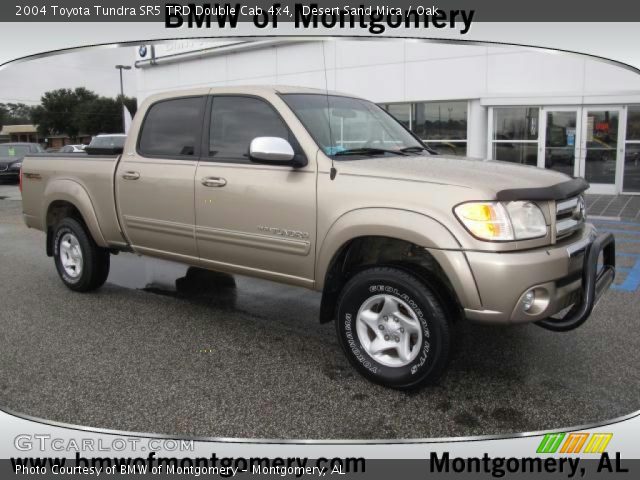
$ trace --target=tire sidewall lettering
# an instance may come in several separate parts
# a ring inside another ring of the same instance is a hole
[[[368,359],[368,355],[364,354],[359,347],[360,343],[352,328],[353,322],[353,317],[350,313],[346,313],[344,321],[345,336],[349,347],[354,356],[362,365],[365,368],[374,374],[378,373],[378,367]]]

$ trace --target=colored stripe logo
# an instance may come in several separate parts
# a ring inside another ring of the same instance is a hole
[[[584,451],[584,453],[603,453],[608,445],[613,435],[612,433],[600,433],[598,434],[593,434],[591,438]]]
[[[537,450],[537,453],[554,453],[556,452],[565,436],[565,433],[557,433],[555,434],[546,434],[544,437]]]
[[[571,454],[583,453],[594,454],[600,454],[604,452],[610,441],[613,436],[613,433],[575,433],[567,434],[562,432],[560,433],[549,433],[544,436],[536,451],[538,454],[552,454],[556,453]]]

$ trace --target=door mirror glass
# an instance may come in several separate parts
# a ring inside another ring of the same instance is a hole
[[[276,137],[255,137],[250,144],[249,154],[251,161],[256,163],[275,164],[291,164],[295,157],[295,153],[292,147],[288,141],[282,138]]]

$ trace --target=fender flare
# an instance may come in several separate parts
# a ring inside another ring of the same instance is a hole
[[[327,232],[318,251],[316,263],[316,288],[321,291],[324,287],[326,276],[335,257],[347,243],[359,237],[370,236],[381,236],[399,239],[427,248],[444,249],[459,249],[460,245],[454,235],[441,223],[433,218],[423,214],[407,210],[379,207],[372,207],[348,211],[335,220]],[[380,223],[384,218],[384,224]]]
[[[56,201],[64,201],[69,203],[75,207],[80,213],[91,235],[98,246],[103,247],[108,247],[100,228],[99,223],[90,196],[84,187],[79,183],[73,180],[67,179],[57,179],[48,183],[43,194],[43,225],[45,232],[47,228],[46,222],[47,214],[52,203]]]

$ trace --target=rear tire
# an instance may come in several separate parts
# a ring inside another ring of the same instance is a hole
[[[395,389],[415,389],[434,382],[443,374],[449,359],[450,343],[450,322],[440,301],[433,291],[422,281],[404,270],[388,267],[373,267],[356,274],[349,280],[340,294],[336,327],[338,337],[344,352],[351,363],[363,376],[376,383]]]
[[[59,275],[65,285],[73,291],[86,292],[94,290],[102,286],[108,277],[110,266],[110,255],[108,250],[97,246],[95,242],[83,224],[72,218],[65,218],[55,227],[53,242],[55,264]]]

